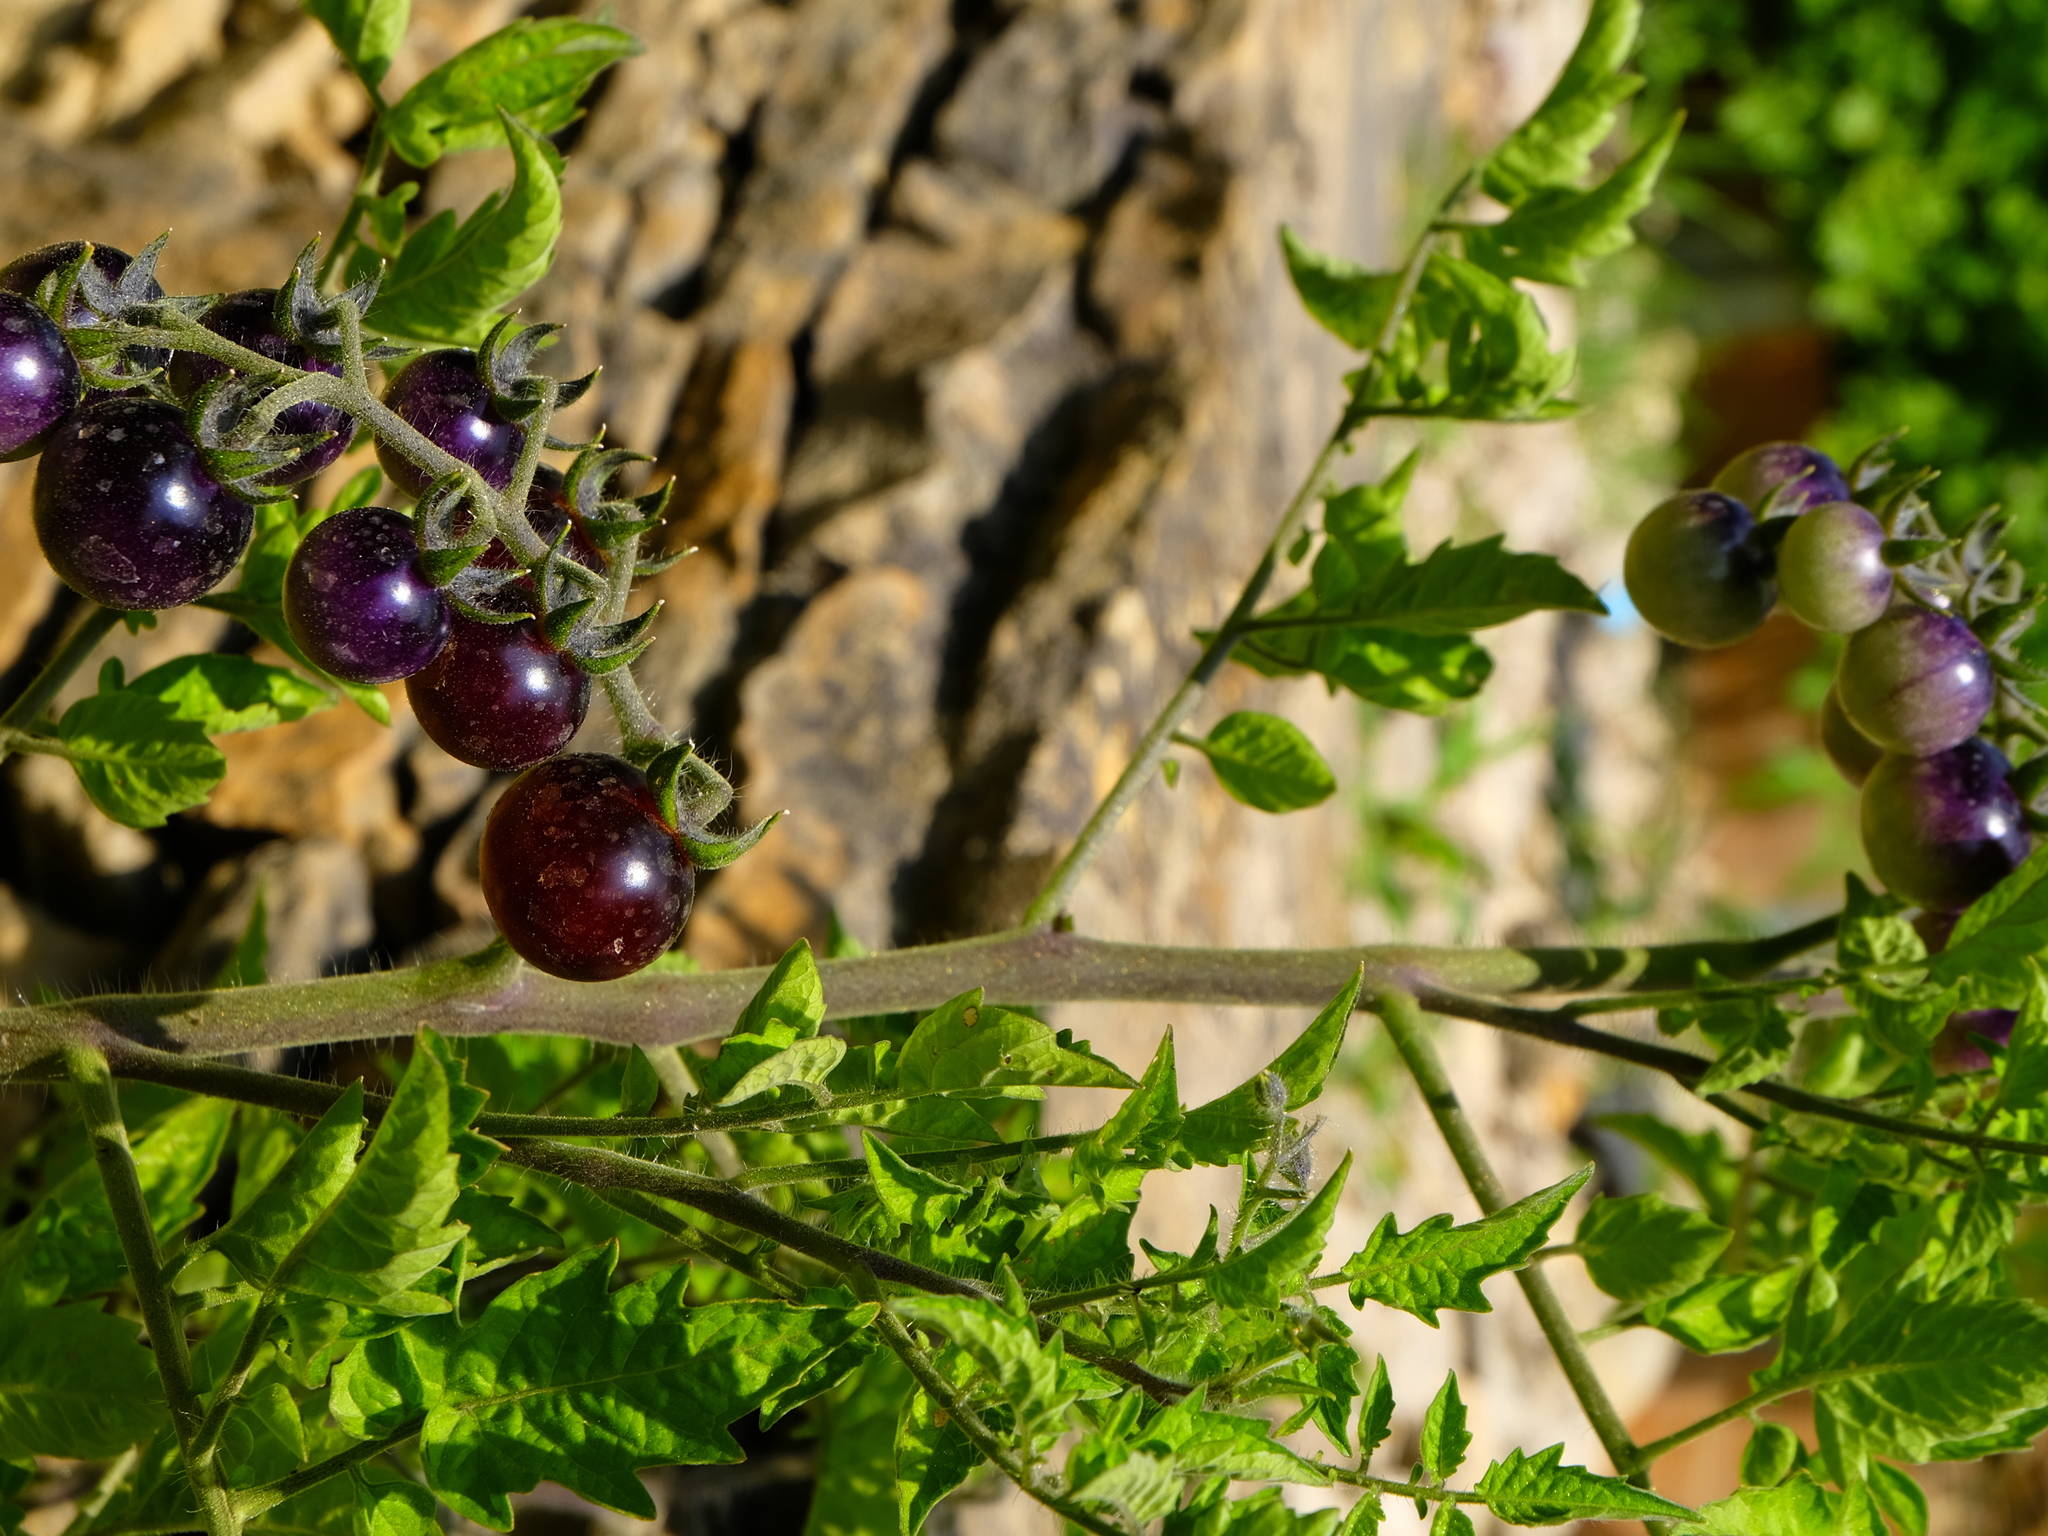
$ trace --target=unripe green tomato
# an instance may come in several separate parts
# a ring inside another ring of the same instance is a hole
[[[1873,624],[1888,611],[1895,579],[1883,558],[1884,528],[1866,509],[1846,501],[1821,504],[1793,519],[1777,551],[1777,571],[1780,599],[1787,610],[1814,629],[1835,633],[1852,633]]]
[[[1665,500],[1646,515],[1631,534],[1625,555],[1624,580],[1631,601],[1647,624],[1669,639],[1698,649],[1732,645],[1757,631],[1776,599],[1768,555],[1755,540],[1755,521],[1743,503],[1716,492],[1690,490]]]

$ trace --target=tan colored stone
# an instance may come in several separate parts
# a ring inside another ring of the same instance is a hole
[[[417,853],[418,836],[401,815],[391,768],[399,751],[398,733],[373,721],[352,703],[342,702],[289,725],[224,737],[218,742],[229,760],[226,778],[205,807],[195,814],[217,826],[274,832],[293,838],[326,838],[363,851],[374,872],[406,869]],[[402,709],[402,690],[394,687],[387,692]]]

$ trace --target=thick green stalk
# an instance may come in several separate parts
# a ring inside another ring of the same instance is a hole
[[[1114,943],[1051,931],[1013,933],[819,962],[830,1018],[932,1008],[975,987],[1010,1002],[1116,1001],[1314,1007],[1328,1001],[1364,963],[1370,984],[1445,989],[1461,994],[1666,989],[1689,979],[1702,959],[1725,975],[1755,976],[1831,937],[1834,918],[1759,940],[1638,948],[1433,949],[1409,946],[1290,950],[1218,949]],[[768,977],[769,967],[696,974],[646,972],[598,987],[557,980],[526,969],[500,944],[470,956],[389,972],[218,990],[80,998],[0,1012],[0,1079],[49,1057],[66,1041],[116,1046],[126,1040],[193,1055],[229,1055],[260,1049],[388,1037],[426,1026],[451,1035],[543,1031],[637,1046],[675,1044],[721,1036]],[[1589,1049],[1606,1036],[1584,1031]]]
[[[1369,1006],[1379,1015],[1481,1211],[1489,1216],[1511,1203],[1465,1113],[1430,1037],[1427,1023],[1412,993],[1388,991],[1377,994]],[[1625,1476],[1637,1472],[1641,1457],[1621,1418],[1598,1379],[1584,1347],[1552,1287],[1539,1269],[1523,1268],[1515,1276],[1560,1367],[1614,1467]]]
[[[191,1487],[210,1536],[238,1536],[242,1522],[231,1505],[215,1456],[200,1444],[206,1413],[197,1391],[180,1311],[162,1276],[161,1254],[133,1159],[113,1080],[104,1057],[88,1047],[72,1046],[64,1051],[64,1060],[91,1143],[119,1241],[141,1307],[148,1338]]]

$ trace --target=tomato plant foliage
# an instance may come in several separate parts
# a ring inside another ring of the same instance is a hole
[[[1529,283],[1575,284],[1626,240],[1680,129],[1666,120],[1602,163],[1633,78],[1634,0],[1595,0],[1583,39],[1543,106],[1452,190],[1402,268],[1377,272],[1281,235],[1305,309],[1358,356],[1341,418],[1259,568],[1018,930],[872,957],[838,934],[822,962],[804,942],[743,983],[663,957],[635,976],[585,987],[537,976],[503,945],[435,967],[266,986],[264,904],[210,992],[41,1002],[0,1014],[0,1073],[60,1084],[75,1114],[53,1121],[0,1238],[0,1527],[15,1528],[67,1460],[96,1469],[69,1532],[424,1536],[450,1515],[506,1531],[544,1479],[628,1516],[654,1515],[642,1471],[741,1460],[740,1428],[801,1415],[818,1439],[807,1536],[911,1536],[970,1479],[1003,1477],[1076,1529],[1116,1536],[1363,1536],[1408,1501],[1441,1533],[1607,1519],[1729,1536],[1926,1530],[1912,1465],[2022,1450],[2048,1425],[2048,1311],[2019,1292],[2007,1256],[2021,1212],[2048,1187],[2048,853],[1998,866],[1987,894],[1933,925],[1852,880],[1841,914],[1782,937],[1625,950],[1218,952],[1100,944],[1050,920],[1117,817],[1154,773],[1201,762],[1238,801],[1280,815],[1329,799],[1337,776],[1296,725],[1250,710],[1183,731],[1224,659],[1425,715],[1472,697],[1493,666],[1475,635],[1534,613],[1601,613],[1580,577],[1495,535],[1412,548],[1401,516],[1417,457],[1354,485],[1333,481],[1338,456],[1379,417],[1541,421],[1569,413],[1570,351],[1554,347]],[[324,501],[250,489],[308,444],[275,424],[307,399],[337,405],[426,487],[400,521],[464,623],[512,632],[600,686],[624,741],[606,790],[687,871],[742,858],[770,825],[717,832],[734,790],[653,715],[630,675],[652,620],[626,611],[663,498],[616,490],[632,454],[549,439],[550,413],[582,388],[532,371],[545,332],[500,317],[546,269],[561,220],[559,132],[598,73],[638,47],[611,25],[547,17],[493,33],[378,108],[367,175],[324,262],[310,249],[275,296],[278,324],[338,373],[278,363],[205,330],[206,303],[152,294],[154,249],[108,278],[85,246],[43,259],[33,292],[65,330],[84,367],[179,405],[208,472],[259,505],[236,583],[201,599],[283,653],[186,656],[129,679],[116,663],[59,716],[48,705],[122,614],[92,617],[0,721],[0,749],[61,757],[109,817],[151,827],[205,800],[226,770],[216,736],[288,724],[346,698],[383,719],[381,694],[324,674],[293,641],[280,601],[305,535],[381,494],[372,470]],[[1436,1055],[1422,1007],[1660,1071],[1730,1116],[1731,1137],[1637,1114],[1609,1122],[1668,1175],[1661,1189],[1587,1196],[1592,1167],[1540,1188],[1498,1178]],[[1341,1291],[1379,1327],[1491,1311],[1505,1284],[1522,1288],[1587,1420],[1547,1447],[1481,1448],[1459,1381],[1399,1382],[1325,1295]],[[1334,1237],[1355,1166],[1314,1115],[1349,1035],[1383,1028],[1467,1179],[1475,1208],[1379,1220],[1357,1248]],[[1653,1329],[1702,1354],[1769,1348],[1744,1397],[1647,1445],[1629,1436],[1544,1274],[1574,1264],[1611,1303],[1600,1330]],[[1257,1073],[1204,1103],[1184,1103],[1171,1030],[1146,1061],[1111,1061],[1033,1005],[1083,997],[1301,1005],[1301,1031]],[[429,344],[519,456],[511,472],[449,456],[367,382]],[[390,156],[417,167],[492,144],[511,147],[512,179],[470,212],[408,225],[413,182],[378,190]],[[240,1049],[410,1035],[382,1073],[332,1086],[212,1060]],[[1753,1420],[1740,1486],[1701,1508],[1656,1491],[1657,1462],[1701,1432]],[[405,0],[305,0],[361,80],[379,89],[405,34]],[[1131,1238],[1146,1186],[1200,1165],[1231,1170],[1237,1200],[1163,1246]],[[2003,689],[1984,729],[2012,747],[2044,740],[2004,638],[2031,616],[2032,590],[1967,614]],[[552,931],[595,966],[624,951],[594,885]],[[230,375],[189,400],[170,395],[144,351],[197,351]],[[1921,480],[1872,461],[1843,482],[1903,518]],[[1939,539],[1889,538],[1886,560],[1940,574],[1968,554]],[[1652,1006],[1668,1045],[1597,1028],[1601,1012]],[[1050,1089],[1085,1107],[1087,1129],[1045,1133],[1038,1110]],[[1797,1393],[1814,1405],[1811,1443],[1760,1412]],[[1416,1427],[1413,1465],[1377,1464],[1404,1404]],[[503,900],[546,902],[547,874],[511,868]],[[1570,1000],[1533,1009],[1502,995],[1535,989]]]

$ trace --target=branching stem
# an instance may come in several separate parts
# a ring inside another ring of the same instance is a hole
[[[1413,994],[1387,990],[1369,1004],[1380,1017],[1482,1213],[1492,1215],[1510,1202],[1458,1097],[1430,1036],[1427,1022]],[[1582,1343],[1553,1288],[1539,1269],[1527,1266],[1514,1274],[1560,1367],[1615,1469],[1626,1477],[1637,1472],[1641,1457],[1619,1414],[1600,1383]]]
[[[210,1536],[238,1536],[242,1521],[231,1505],[215,1456],[200,1444],[206,1415],[196,1387],[180,1309],[162,1277],[161,1253],[134,1161],[114,1085],[105,1057],[88,1047],[74,1046],[66,1049],[64,1059],[109,1203],[117,1235],[141,1308],[150,1346],[191,1487]]]

